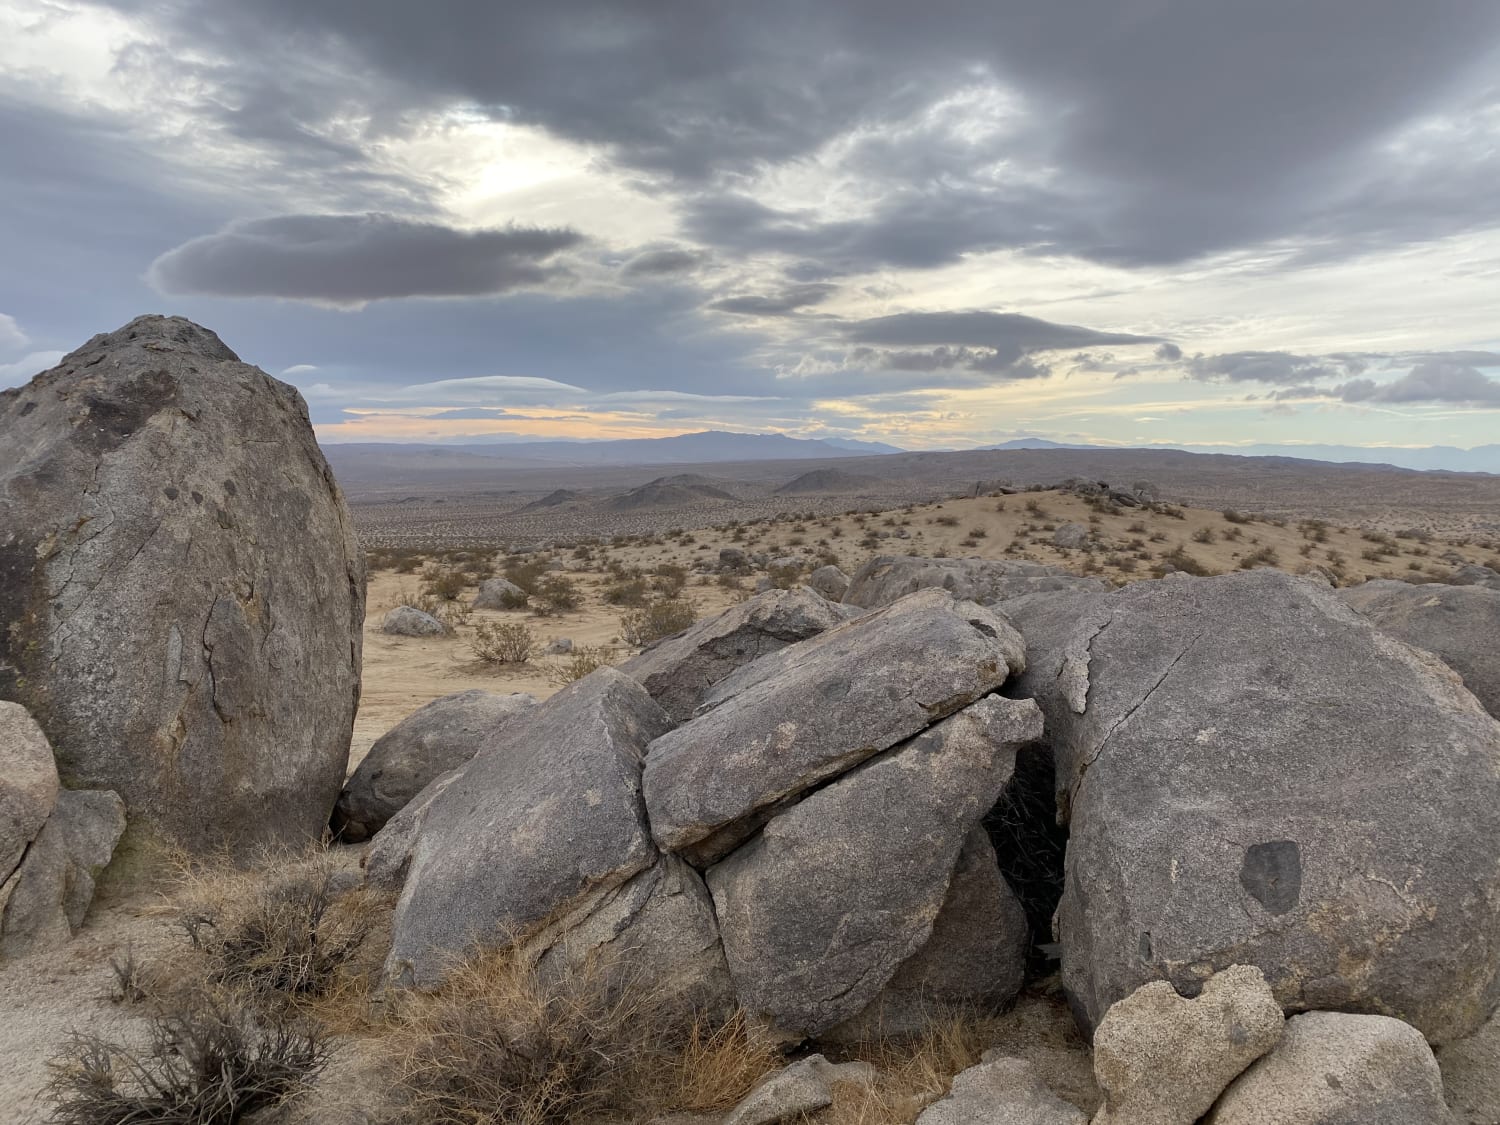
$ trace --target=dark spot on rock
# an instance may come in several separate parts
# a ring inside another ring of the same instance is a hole
[[[1300,847],[1295,840],[1277,840],[1255,844],[1247,849],[1240,875],[1240,881],[1245,890],[1273,915],[1284,914],[1296,907],[1300,900],[1301,876]]]
[[[237,487],[232,480],[224,480],[224,487],[225,491],[230,497],[237,495]]]
[[[232,518],[228,512],[222,508],[216,509],[216,518],[219,525],[222,529],[230,529],[234,526]]]
[[[175,399],[178,389],[177,379],[163,369],[144,372],[135,378],[111,382],[105,387],[85,395],[83,401],[88,414],[89,426],[79,428],[79,443],[92,453],[101,454],[113,451],[135,434],[153,416]]]
[[[176,500],[180,494],[178,489],[174,486],[168,486],[163,489],[163,492],[167,499],[172,500]]]
[[[1325,1083],[1331,1088],[1335,1090],[1342,1090],[1342,1085],[1341,1080],[1334,1073],[1325,1074]]]
[[[190,495],[195,504],[201,504],[203,500],[203,496],[199,491],[193,490]]]
[[[19,413],[19,417],[24,417],[30,414],[36,409],[37,405],[33,400],[23,405]]]
[[[1153,949],[1151,936],[1148,931],[1142,931],[1139,938],[1138,947],[1139,957],[1144,961],[1151,961],[1153,958]]]
[[[850,684],[846,682],[828,682],[821,687],[820,694],[826,699],[833,701],[840,700],[846,697],[850,690]]]
[[[999,633],[990,625],[982,621],[971,619],[968,623],[977,630],[986,635],[992,638],[997,638]]]

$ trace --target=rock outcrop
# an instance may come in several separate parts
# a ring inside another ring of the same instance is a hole
[[[411,637],[433,637],[442,636],[446,631],[442,622],[430,614],[410,606],[401,605],[389,610],[382,621],[381,632],[388,635]]]
[[[1085,1026],[1095,1025],[1109,1006],[1150,980],[1163,979],[1190,995],[1214,972],[1234,964],[1258,965],[1287,1012],[1321,1009],[1399,1013],[1437,1043],[1476,1031],[1500,1002],[1500,728],[1441,662],[1382,634],[1321,585],[1268,569],[1208,579],[1177,578],[1126,587],[1081,617],[1067,642],[1057,678],[1040,686],[1057,764],[1060,804],[1070,819],[1065,891],[1057,914],[1064,983]]]
[[[989,605],[1033,593],[1060,590],[1108,591],[1109,586],[1101,580],[1074,575],[1060,568],[1032,562],[984,559],[938,559],[909,556],[880,556],[870,560],[853,575],[843,601],[866,609],[885,606],[920,589],[940,587],[959,599]]]
[[[0,701],[0,895],[56,806],[60,785],[52,751],[45,735],[25,708],[15,703]]]
[[[492,577],[481,582],[472,605],[476,609],[503,610],[513,610],[525,607],[529,598],[527,592],[514,583],[502,577]]]
[[[50,739],[65,786],[113,790],[125,800],[135,841],[170,840],[189,849],[247,855],[260,847],[318,839],[343,779],[358,693],[364,604],[363,559],[342,497],[316,442],[298,391],[241,362],[214,334],[181,318],[149,316],[94,338],[26,385],[0,392],[0,697],[26,705]]]
[[[1478,585],[1411,584],[1388,580],[1378,580],[1339,590],[1338,597],[1372,621],[1382,631],[1403,642],[1435,654],[1462,677],[1465,685],[1494,717],[1500,718],[1500,590]]]
[[[496,693],[475,689],[443,697],[418,709],[377,740],[346,783],[336,803],[330,826],[338,839],[357,843],[372,836],[436,777],[467,763],[497,726],[536,707],[535,697],[524,693]]]

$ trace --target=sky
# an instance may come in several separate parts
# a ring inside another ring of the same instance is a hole
[[[148,311],[185,315],[213,329],[243,357],[301,389],[323,442],[649,437],[711,429],[886,441],[908,448],[963,448],[1028,436],[1106,443],[1472,445],[1500,441],[1500,3],[1489,0],[614,0],[608,3],[469,0],[0,0],[0,386],[19,385],[91,336]]]

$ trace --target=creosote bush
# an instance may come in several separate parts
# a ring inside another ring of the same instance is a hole
[[[696,607],[686,599],[666,599],[652,604],[637,612],[626,614],[620,619],[621,635],[629,645],[643,646],[686,629],[695,622],[697,616]]]
[[[549,672],[549,680],[559,686],[566,686],[581,679],[602,667],[614,665],[614,651],[607,646],[576,646],[560,664],[553,667]]]
[[[468,641],[470,650],[478,660],[490,664],[525,664],[535,652],[536,644],[535,636],[530,627],[521,622],[505,622],[481,621],[475,625],[473,633]]]

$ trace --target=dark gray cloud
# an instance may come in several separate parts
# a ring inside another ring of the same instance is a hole
[[[1175,362],[1182,359],[1183,353],[1181,347],[1171,342],[1164,342],[1155,349],[1153,354],[1157,360],[1165,362]]]
[[[901,313],[849,323],[844,334],[854,342],[873,345],[900,346],[942,345],[991,349],[1014,357],[1036,351],[1094,346],[1157,343],[1158,337],[1101,331],[1081,326],[1060,324],[1021,314],[980,311]]]
[[[716,311],[755,316],[785,316],[824,302],[838,290],[836,285],[824,283],[808,283],[788,287],[774,294],[741,294],[713,301],[707,307]]]
[[[388,298],[491,295],[542,283],[557,273],[548,263],[557,253],[583,241],[579,233],[564,229],[512,228],[468,231],[380,214],[357,215],[289,215],[233,223],[219,233],[196,238],[158,257],[148,272],[148,280],[164,293],[303,299],[348,306]]]
[[[680,247],[660,247],[641,251],[627,260],[621,268],[622,274],[628,277],[670,277],[688,274],[696,270],[706,262],[707,256],[704,252]]]
[[[1351,380],[1331,392],[1346,403],[1446,403],[1500,406],[1500,381],[1487,377],[1474,367],[1448,362],[1427,362],[1418,365],[1405,375],[1390,383],[1379,383],[1367,378]]]
[[[1331,356],[1309,356],[1277,351],[1246,351],[1216,355],[1196,355],[1189,361],[1188,370],[1193,379],[1206,382],[1253,382],[1288,385],[1302,384],[1347,373],[1337,357]]]

